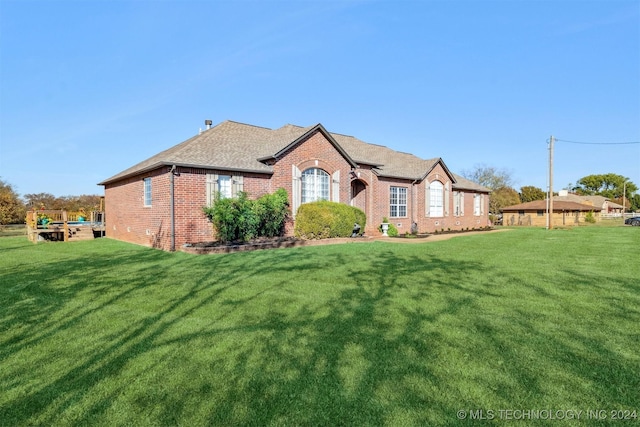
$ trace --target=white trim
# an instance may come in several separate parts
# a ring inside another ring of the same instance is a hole
[[[331,201],[336,202],[340,202],[340,170],[337,170],[333,173],[332,178],[332,188]]]

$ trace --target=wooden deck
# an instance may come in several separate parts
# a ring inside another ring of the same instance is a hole
[[[27,211],[27,217],[26,222],[28,239],[36,244],[39,241],[65,241],[63,242],[86,240],[104,236],[105,231],[104,212],[100,211],[95,211],[90,213],[90,218],[85,218],[83,212],[71,212],[56,210]]]

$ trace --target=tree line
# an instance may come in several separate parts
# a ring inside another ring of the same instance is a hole
[[[101,201],[102,196],[96,195],[65,196],[57,197],[49,193],[26,194],[22,197],[14,190],[13,186],[0,178],[0,225],[13,224],[20,224],[25,222],[27,210],[65,210],[73,212],[78,212],[83,211],[88,213],[92,211],[100,209]]]
[[[489,213],[494,218],[500,214],[503,207],[539,200],[544,200],[548,197],[545,191],[535,186],[522,186],[518,192],[514,187],[514,181],[509,171],[491,166],[480,165],[471,170],[463,171],[462,175],[466,178],[492,190],[489,203]],[[640,194],[637,193],[638,187],[626,177],[611,173],[605,174],[595,174],[586,176],[578,180],[575,185],[570,183],[565,189],[578,195],[598,195],[608,198],[613,202],[625,206],[627,211],[640,211]]]

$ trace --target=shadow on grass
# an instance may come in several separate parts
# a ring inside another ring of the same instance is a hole
[[[48,424],[122,424],[173,425],[182,424],[243,425],[251,424],[338,425],[459,425],[456,410],[529,402],[548,403],[547,396],[554,396],[539,371],[550,356],[554,368],[566,369],[580,381],[597,381],[607,367],[599,366],[605,356],[612,359],[612,366],[625,378],[634,373],[627,362],[599,343],[594,346],[599,373],[583,370],[571,357],[576,342],[586,345],[587,336],[558,337],[537,322],[529,311],[491,310],[491,303],[513,303],[480,277],[493,274],[480,263],[384,244],[366,244],[270,251],[210,257],[194,257],[110,243],[114,249],[92,253],[92,245],[83,246],[89,254],[84,257],[73,256],[42,263],[37,270],[11,269],[0,274],[6,306],[0,317],[0,329],[16,333],[0,335],[0,360],[32,357],[31,365],[15,363],[1,374],[4,392],[20,387],[22,391],[0,399],[0,419],[11,425]],[[56,375],[35,378],[29,370],[41,363],[58,362],[53,354],[34,354],[34,348],[55,351],[57,341],[72,340],[74,335],[89,344]],[[543,356],[530,354],[540,342],[558,353]],[[593,400],[613,398],[609,388],[599,391]],[[539,298],[549,298],[545,291],[533,290]],[[632,403],[628,395],[620,403]]]

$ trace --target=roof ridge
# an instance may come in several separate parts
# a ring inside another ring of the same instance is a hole
[[[329,132],[333,135],[335,135],[351,138],[355,138],[355,136],[351,135],[344,134],[337,132]]]
[[[274,130],[271,128],[245,123],[232,120],[226,120],[213,127],[216,127],[222,125],[220,124],[227,123],[232,123],[250,127],[263,129],[268,130]]]

